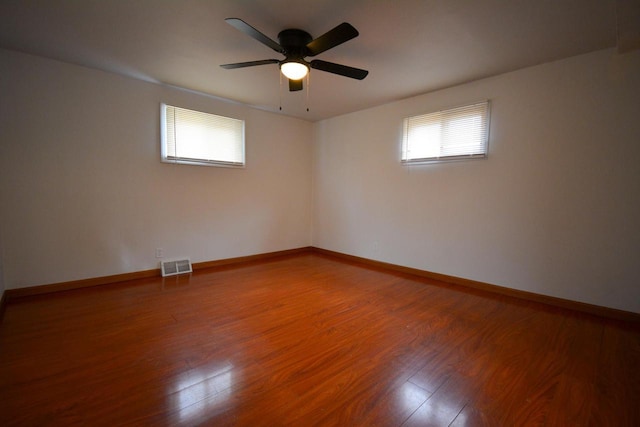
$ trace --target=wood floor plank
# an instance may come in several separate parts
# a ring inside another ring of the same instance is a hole
[[[402,427],[423,426],[448,426],[452,423],[467,404],[470,397],[467,391],[468,385],[464,378],[456,374],[449,376],[444,381],[432,394],[407,420]]]
[[[640,407],[637,403],[640,395],[640,334],[635,330],[624,327],[606,325],[603,332],[598,364],[598,373],[595,385],[598,405],[592,405],[592,411],[590,422],[594,425],[602,425],[611,424],[611,413],[616,413],[614,419],[621,425],[629,425],[640,424]],[[629,396],[634,396],[636,404],[629,404]]]
[[[240,265],[220,267],[183,276],[146,279],[9,300],[0,329],[0,426],[58,425],[373,426],[433,425],[437,426],[588,425],[640,426],[640,327],[633,325],[459,287],[310,253],[305,253]]]

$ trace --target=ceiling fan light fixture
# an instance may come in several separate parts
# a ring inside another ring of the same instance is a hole
[[[308,62],[305,58],[309,56],[315,56],[350,40],[359,35],[358,31],[351,25],[345,22],[337,26],[315,39],[307,32],[299,29],[291,28],[280,31],[277,42],[270,38],[239,18],[228,18],[224,20],[232,26],[278,53],[285,56],[282,60],[272,59],[226,64],[220,66],[225,69],[233,69],[272,64],[278,64],[281,72],[288,80],[289,92],[303,91],[303,79],[309,75],[311,67],[312,69],[360,80],[364,79],[368,74],[367,70],[360,69],[317,59]],[[282,85],[282,78],[279,79]]]
[[[280,67],[281,71],[284,76],[291,80],[299,80],[305,77],[309,71],[308,66],[300,62],[291,61],[283,63]]]

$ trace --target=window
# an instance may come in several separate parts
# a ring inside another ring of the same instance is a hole
[[[240,120],[162,104],[161,109],[162,132],[161,153],[163,162],[199,165],[204,165],[234,167],[243,167],[245,163],[244,146],[244,121]]]
[[[423,115],[406,118],[404,122],[404,132],[402,158],[402,163],[421,163],[450,160],[455,160],[486,157],[488,149],[488,134],[489,102],[487,101],[470,105]]]

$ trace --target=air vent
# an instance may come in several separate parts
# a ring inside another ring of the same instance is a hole
[[[187,273],[192,273],[192,268],[191,263],[189,259],[180,259],[182,260],[166,261],[161,262],[161,269],[163,277],[180,274]]]

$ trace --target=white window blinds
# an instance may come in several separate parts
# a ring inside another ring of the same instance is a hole
[[[220,166],[244,166],[245,162],[244,137],[244,121],[240,120],[168,105],[162,104],[162,162]]]
[[[489,101],[479,103],[423,115],[410,117],[404,120],[404,132],[402,156],[402,163],[414,163],[486,157],[488,146]]]

